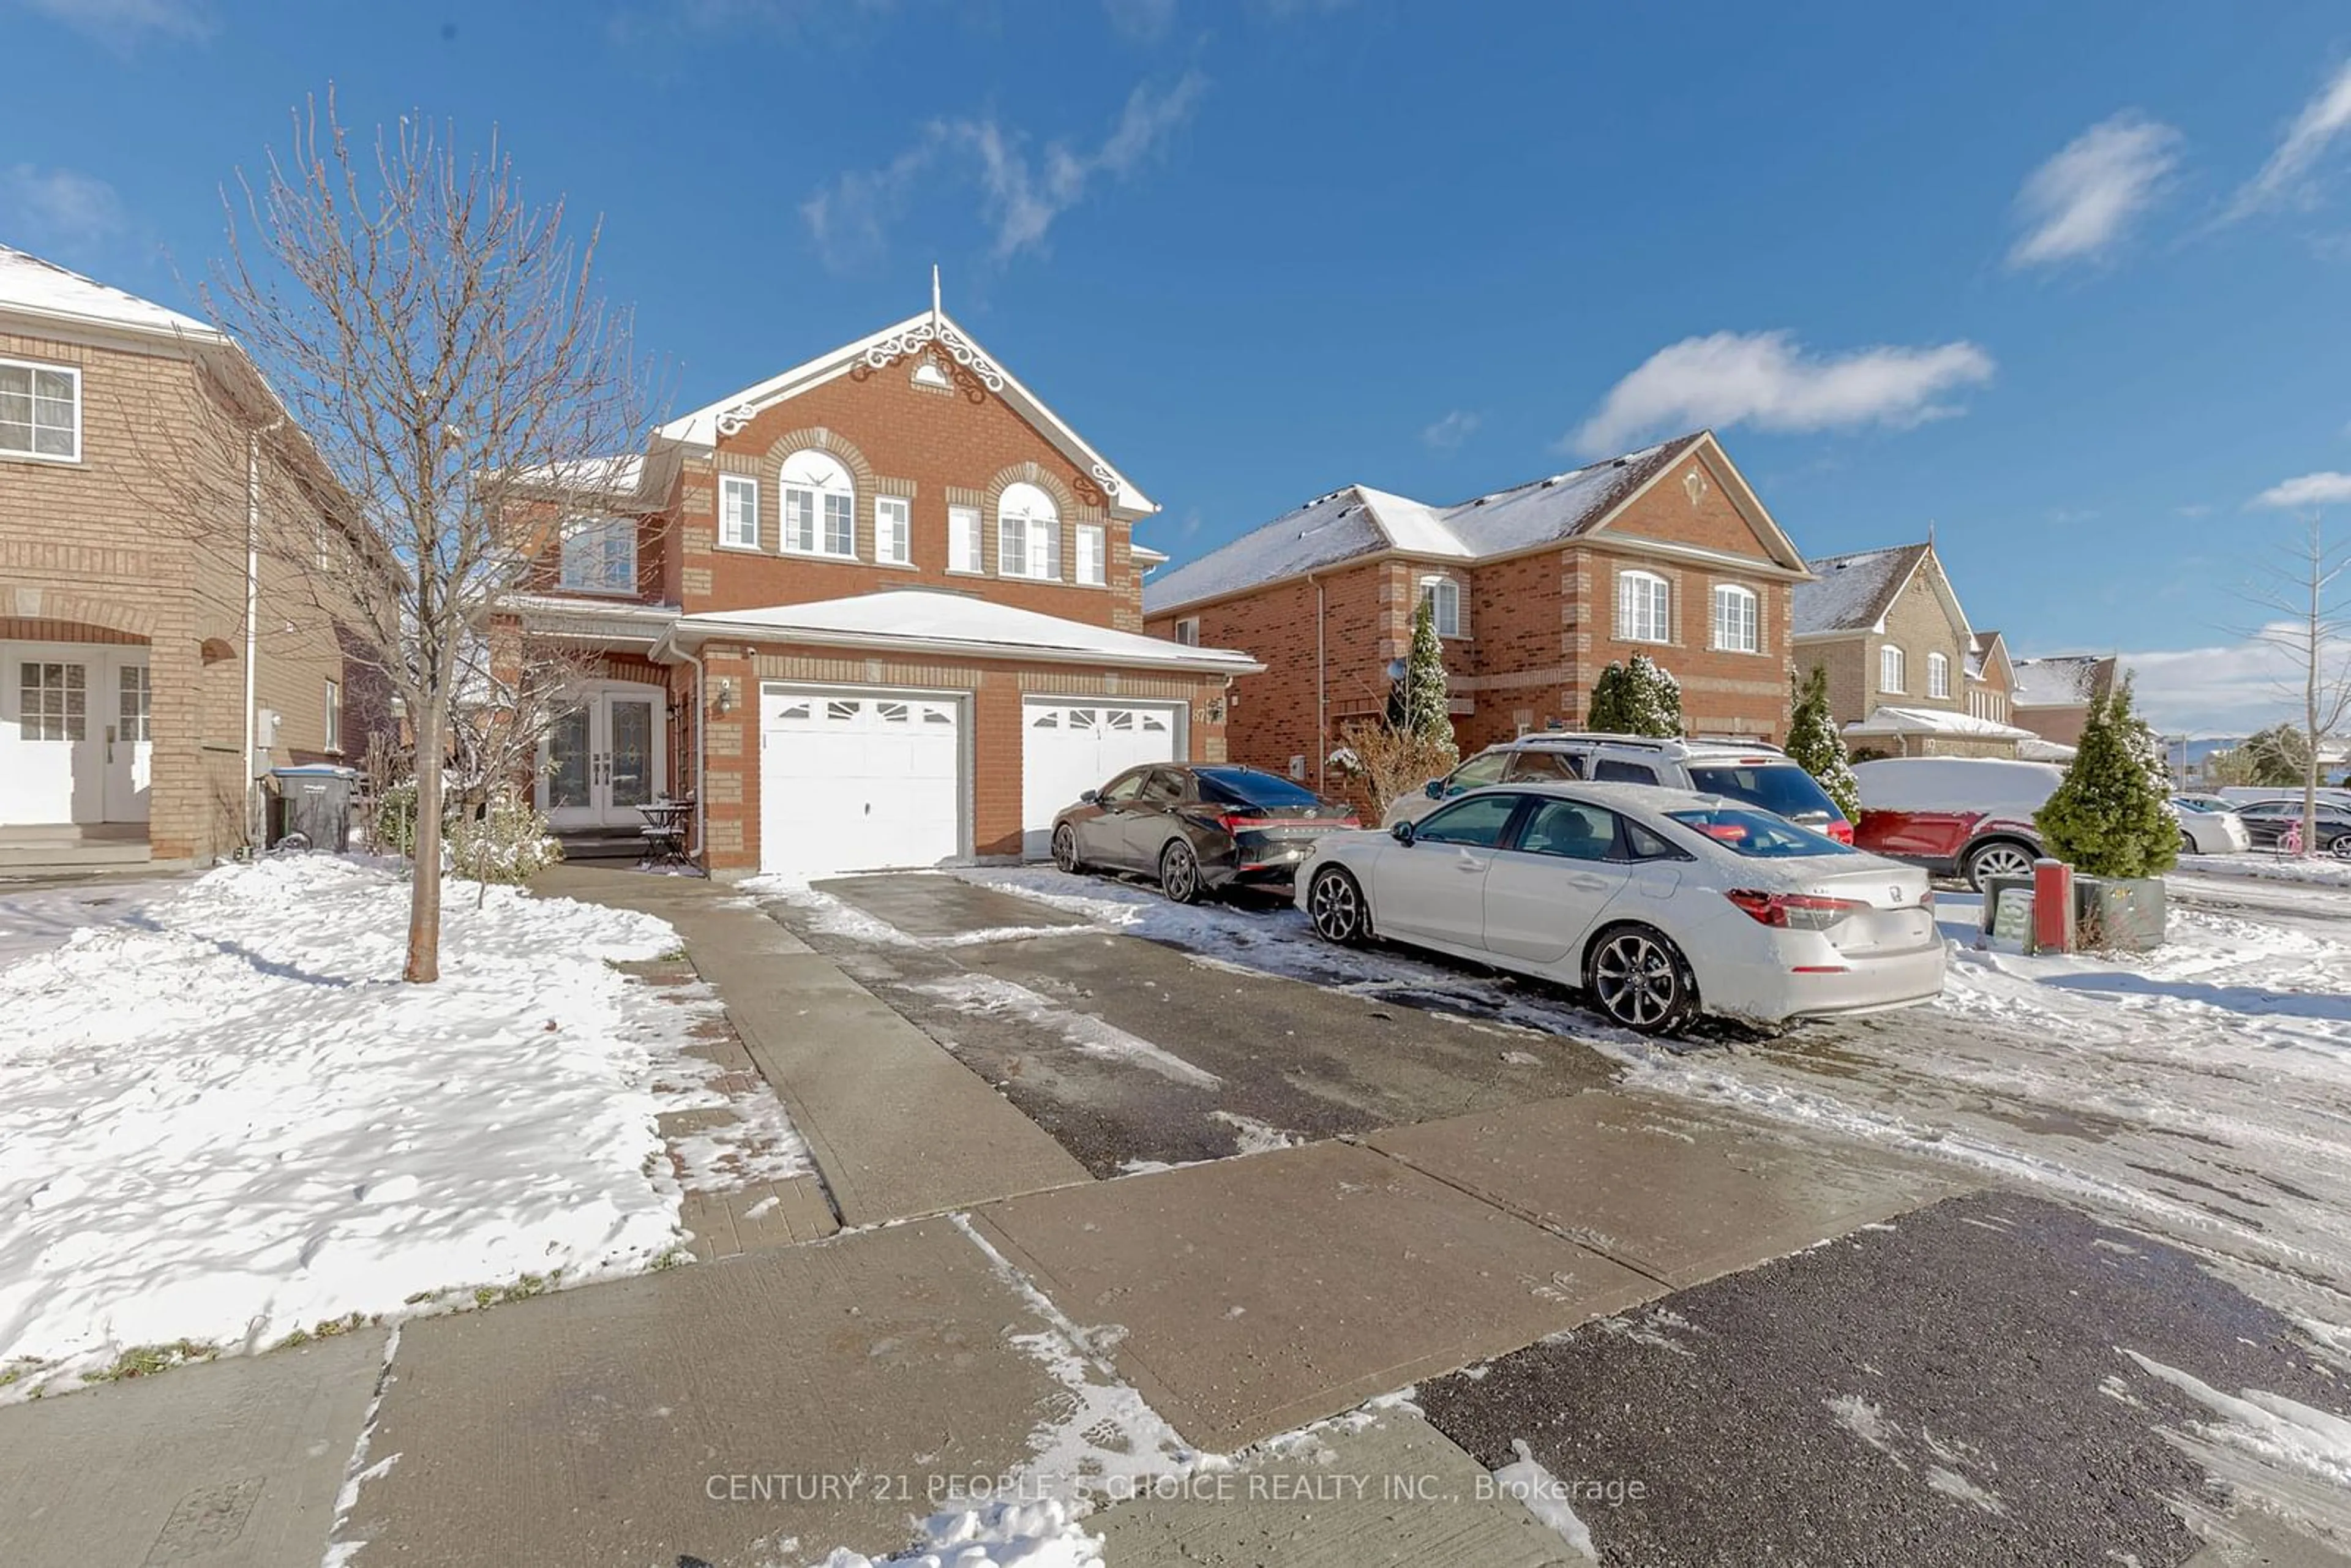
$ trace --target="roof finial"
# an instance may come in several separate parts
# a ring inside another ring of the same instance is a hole
[[[1936,536],[1936,527],[1934,519],[1930,518],[1928,522],[1927,544],[1930,549],[1934,547]]]
[[[942,314],[940,270],[938,265],[935,263],[933,268],[933,308],[934,326],[937,325]]]

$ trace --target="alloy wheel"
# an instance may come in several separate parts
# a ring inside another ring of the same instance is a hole
[[[2017,846],[2002,843],[1987,846],[1970,858],[1969,880],[1980,893],[1992,877],[2030,877],[2032,873],[2033,862],[2032,857]]]
[[[1616,1021],[1646,1033],[1661,1030],[1682,1005],[1682,986],[1675,956],[1661,942],[1640,931],[1625,931],[1610,938],[1600,949],[1593,962],[1593,990],[1604,1011]]]
[[[1318,933],[1326,939],[1341,945],[1353,944],[1364,932],[1360,893],[1353,879],[1343,872],[1332,868],[1319,874],[1311,887],[1309,901],[1311,917]]]
[[[1161,865],[1161,881],[1163,891],[1171,900],[1183,904],[1196,903],[1200,892],[1197,862],[1189,848],[1180,842],[1169,846],[1163,855]]]
[[[1063,824],[1056,829],[1052,838],[1052,856],[1057,868],[1066,873],[1074,873],[1080,870],[1074,829],[1067,824]]]

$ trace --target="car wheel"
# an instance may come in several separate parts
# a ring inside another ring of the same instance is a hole
[[[2184,828],[2179,834],[2179,852],[2183,854],[2195,854],[2199,852],[2196,841]]]
[[[2335,856],[2351,858],[2351,832],[2335,836],[2328,844],[2329,852]]]
[[[1159,880],[1164,894],[1175,903],[1188,904],[1199,903],[1205,890],[1196,855],[1188,844],[1179,840],[1169,843],[1163,852],[1159,865]]]
[[[1588,951],[1585,967],[1585,989],[1611,1020],[1642,1033],[1658,1035],[1676,1033],[1698,1016],[1699,1007],[1695,980],[1685,957],[1670,940],[1650,927],[1626,925],[1604,932]]]
[[[1369,924],[1361,888],[1351,873],[1338,867],[1327,867],[1318,872],[1310,886],[1308,902],[1311,919],[1318,933],[1327,940],[1343,946],[1358,946],[1369,937]]]
[[[1062,823],[1054,830],[1051,841],[1052,857],[1058,869],[1066,873],[1077,873],[1084,871],[1084,864],[1079,856],[1076,835],[1072,825]]]
[[[1978,847],[1968,856],[1965,870],[1966,880],[1977,893],[1984,892],[1989,880],[1994,877],[2032,877],[2035,857],[2024,845],[2010,841],[1995,841]]]

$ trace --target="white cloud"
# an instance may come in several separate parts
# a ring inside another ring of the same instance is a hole
[[[2176,165],[2179,134],[2169,127],[2126,110],[2089,129],[2037,169],[2025,180],[2015,207],[2027,230],[2009,252],[2009,266],[2021,267],[2097,257],[2123,239],[2138,215],[2158,197]]]
[[[1993,376],[1994,362],[1983,350],[1966,340],[1923,348],[1880,346],[1827,357],[1809,355],[1788,331],[1722,333],[1689,338],[1662,349],[1611,389],[1595,413],[1560,444],[1593,456],[1622,450],[1640,438],[1702,426],[1722,429],[1746,423],[1769,431],[1804,432],[1876,424],[1906,426],[1957,412],[1943,399],[1959,388],[1984,383]]]
[[[1472,412],[1453,410],[1424,428],[1420,434],[1422,443],[1434,451],[1448,454],[1458,451],[1481,424],[1481,415]]]
[[[1105,9],[1114,27],[1121,33],[1140,41],[1150,42],[1163,38],[1172,27],[1176,11],[1176,0],[1104,0]]]
[[[195,0],[16,0],[22,7],[73,26],[111,46],[120,47],[134,43],[150,34],[192,39],[208,37],[215,26],[208,7]]]
[[[1032,160],[1023,133],[992,118],[932,121],[914,144],[881,169],[846,172],[804,202],[800,210],[816,247],[828,264],[842,270],[872,258],[885,247],[889,225],[904,208],[914,182],[949,153],[967,153],[976,171],[998,259],[1042,246],[1054,222],[1081,202],[1099,177],[1125,178],[1140,169],[1188,118],[1207,80],[1192,70],[1162,93],[1144,81],[1131,93],[1117,121],[1098,147],[1079,151],[1061,141],[1050,142]]]
[[[63,168],[43,170],[28,163],[0,168],[0,221],[30,246],[85,246],[118,235],[129,225],[119,194],[110,184],[97,177]]]
[[[2302,663],[2294,653],[2257,635],[2202,648],[2126,653],[2121,662],[2136,674],[2135,690],[2140,710],[2159,730],[2173,734],[2241,736],[2282,720],[2300,718]],[[2329,647],[2324,655],[2328,669],[2339,668],[2351,655],[2351,646]],[[2264,630],[2290,638],[2296,628],[2283,623]]]
[[[2305,105],[2263,167],[2238,193],[2227,216],[2235,217],[2291,202],[2306,202],[2311,198],[2310,175],[2342,131],[2351,127],[2351,62],[2346,62]]]
[[[2253,498],[2250,505],[2287,509],[2302,509],[2351,502],[2351,475],[2332,471],[2322,471],[2288,479],[2268,488]]]

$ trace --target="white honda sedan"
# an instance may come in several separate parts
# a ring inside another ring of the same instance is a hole
[[[1325,939],[1353,944],[1374,936],[1582,988],[1610,1019],[1646,1033],[1673,1033],[1704,1012],[1768,1023],[1918,1005],[1941,994],[1946,960],[1927,872],[1844,845],[1735,800],[1646,786],[1534,782],[1475,790],[1393,831],[1326,833],[1297,873],[1294,897]]]

